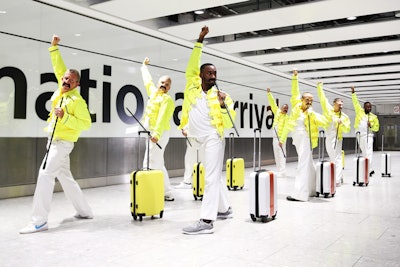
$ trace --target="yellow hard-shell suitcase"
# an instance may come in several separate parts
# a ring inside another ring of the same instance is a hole
[[[230,191],[231,189],[235,190],[239,189],[243,189],[244,185],[244,159],[242,158],[228,158],[226,162],[226,171],[227,187]]]
[[[204,166],[201,162],[197,162],[199,163],[194,164],[193,168],[192,181],[193,195],[195,200],[200,199],[201,201],[204,193],[205,181],[205,170]]]
[[[153,218],[154,215],[159,215],[159,218],[162,218],[164,209],[164,178],[162,170],[151,170],[147,167],[141,170],[137,170],[131,173],[130,178],[131,211],[134,220],[137,220],[138,217],[141,222],[144,216],[150,216]],[[144,131],[139,131],[139,137],[142,132],[149,133]],[[147,138],[147,142],[149,142],[149,138]],[[147,166],[149,166],[149,162],[147,162]]]
[[[234,133],[230,133],[229,142],[229,157],[226,162],[226,179],[227,187],[229,190],[234,189],[232,190],[243,189],[244,185],[244,174],[245,176],[244,159],[242,158],[235,158],[233,153],[234,149]]]

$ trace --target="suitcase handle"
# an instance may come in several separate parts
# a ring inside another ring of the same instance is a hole
[[[384,136],[382,133],[382,154],[384,151]]]
[[[234,133],[230,133],[229,136],[229,143],[228,150],[229,152],[228,157],[233,159],[234,157]]]
[[[256,140],[257,132],[259,132],[259,135],[258,140],[259,138],[258,147],[258,155],[259,153],[258,160],[258,169],[261,170],[261,128],[257,128],[255,129],[254,130],[254,150],[253,161],[253,165],[254,171],[258,171],[256,169],[256,145],[257,141]]]
[[[147,139],[147,148],[148,146],[147,153],[147,167],[143,166],[142,170],[150,170],[149,165],[149,154],[150,146],[149,148],[150,142],[150,132],[148,131],[144,131],[144,130],[142,131],[138,131],[139,140],[138,143],[138,169],[141,169],[139,168],[140,164],[140,138],[141,134],[146,134],[147,136],[146,141]]]
[[[358,157],[359,157],[361,153],[359,144],[360,140],[360,131],[357,131],[356,134],[355,150],[355,156]]]
[[[325,154],[324,156],[325,148],[325,141],[324,143],[325,134],[324,130],[320,130],[319,132],[318,141],[318,157],[319,161],[324,162],[324,160]]]

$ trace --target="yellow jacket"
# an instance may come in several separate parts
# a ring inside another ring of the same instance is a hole
[[[286,114],[282,113],[281,109],[278,107],[273,96],[271,92],[267,93],[267,97],[273,113],[274,114],[274,118],[273,127],[276,129],[278,136],[279,139],[286,125],[289,118],[288,114]]]
[[[160,139],[164,131],[170,129],[170,120],[173,114],[175,106],[174,107],[174,102],[170,96],[162,91],[163,90],[158,90],[154,83],[146,65],[143,65],[141,68],[143,81],[149,98],[146,108],[145,112],[144,117],[149,119],[149,129],[151,132],[151,136]]]
[[[53,139],[59,139],[74,142],[78,140],[81,131],[89,129],[91,125],[91,119],[86,102],[81,96],[76,87],[75,88],[63,94],[61,93],[62,83],[62,78],[67,70],[60,53],[58,46],[51,46],[49,49],[54,72],[57,78],[59,89],[53,93],[51,98],[52,104],[52,108],[48,119],[49,125],[44,130],[48,132],[52,132],[57,117],[53,114],[54,108],[59,107],[62,99],[62,104],[61,106],[64,112],[63,118],[58,120],[54,134]]]
[[[298,81],[298,77],[293,75],[292,80],[292,90],[291,103],[292,107],[289,119],[287,125],[284,129],[280,137],[281,137],[280,142],[285,143],[289,132],[293,131],[296,125],[297,120],[302,112],[303,112],[301,108],[302,103],[300,94]],[[318,147],[318,138],[319,132],[318,128],[323,127],[328,123],[325,117],[309,108],[309,109],[304,112],[305,116],[304,125],[308,135],[311,136],[312,148]]]
[[[362,118],[368,116],[368,120],[370,123],[370,130],[374,132],[378,132],[379,130],[379,121],[377,116],[371,112],[368,115],[366,114],[364,109],[360,104],[356,95],[356,93],[353,93],[352,96],[352,100],[356,115],[355,119],[354,128],[357,130],[359,128],[359,124]]]
[[[323,112],[323,114],[327,120],[329,124],[324,127],[326,130],[330,127],[334,127],[334,128],[339,130],[337,130],[337,136],[338,140],[342,140],[343,136],[343,133],[347,133],[349,132],[351,127],[350,124],[350,119],[345,113],[338,111],[340,112],[335,112],[333,107],[329,102],[323,90],[323,85],[324,84],[320,83],[317,85],[317,89],[319,98]],[[339,118],[342,123],[338,129],[338,122]]]
[[[200,64],[203,44],[198,42],[195,45],[188,63],[186,71],[186,85],[184,93],[184,99],[182,107],[182,114],[180,124],[178,128],[181,129],[188,124],[189,115],[192,105],[196,104],[197,98],[201,98],[202,90],[202,82],[200,76]],[[224,138],[224,129],[232,128],[233,126],[226,109],[221,108],[218,98],[218,89],[214,87],[207,91],[207,101],[210,108],[210,122],[216,129],[220,137]],[[233,121],[235,120],[236,113],[233,107],[233,101],[227,93],[225,100],[225,103],[229,109],[229,111]]]

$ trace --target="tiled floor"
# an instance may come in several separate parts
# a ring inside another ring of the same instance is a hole
[[[95,218],[91,220],[78,220],[73,218],[74,210],[62,192],[54,194],[52,209],[49,220],[49,231],[25,235],[18,234],[19,229],[28,222],[33,197],[28,197],[0,200],[0,266],[176,266],[368,266],[400,266],[400,152],[392,152],[392,178],[382,178],[380,174],[380,152],[376,152],[373,166],[376,172],[367,187],[352,186],[352,155],[346,156],[345,177],[345,184],[339,188],[334,199],[314,198],[308,202],[288,202],[285,197],[292,192],[296,163],[288,163],[288,174],[292,177],[278,179],[278,214],[275,220],[264,224],[260,222],[252,222],[249,215],[248,188],[238,191],[228,191],[234,212],[234,218],[215,222],[215,233],[211,235],[188,236],[181,233],[181,228],[197,220],[201,202],[195,201],[190,190],[185,189],[175,190],[176,201],[166,203],[164,218],[152,220],[146,218],[141,222],[132,220],[129,205],[129,184],[83,190],[94,211]],[[182,178],[172,178],[172,183],[177,184]],[[246,178],[252,170],[247,168]]]

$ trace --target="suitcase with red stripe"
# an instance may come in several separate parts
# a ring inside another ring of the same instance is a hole
[[[253,221],[256,221],[259,217],[263,223],[267,222],[268,217],[275,219],[277,212],[277,182],[275,172],[261,169],[261,129],[255,129],[254,132],[255,133],[254,140],[254,154],[253,161],[254,171],[250,175],[250,216]],[[258,144],[259,142],[259,146],[258,171],[256,168],[256,134],[258,130],[260,134]]]
[[[353,186],[357,185],[362,186],[365,184],[367,187],[369,183],[369,162],[368,158],[364,157],[362,157],[358,143],[358,141],[360,137],[360,132],[356,132],[356,141],[355,152],[356,156],[353,160],[354,164],[353,163],[354,169],[354,173],[355,181],[353,181]]]
[[[319,133],[318,145],[319,151],[318,155],[319,160],[316,166],[316,196],[322,195],[326,198],[330,196],[334,197],[336,190],[335,166],[334,162],[327,161],[324,156],[325,152],[324,132],[322,129]]]

